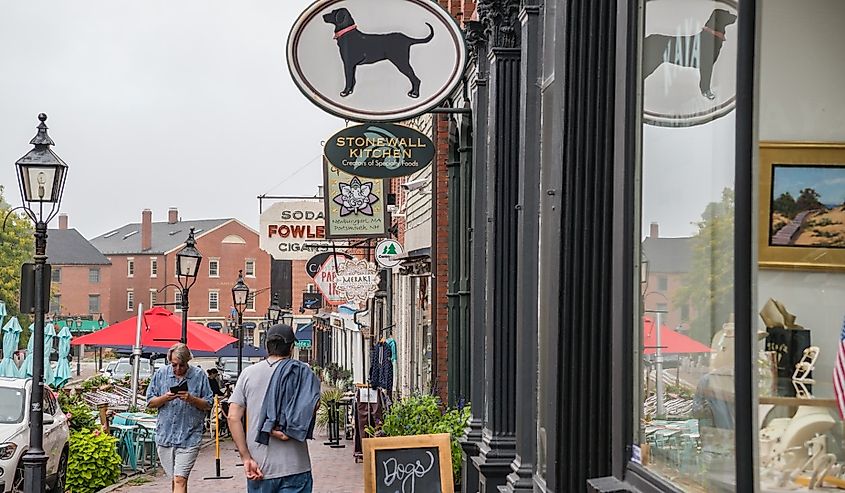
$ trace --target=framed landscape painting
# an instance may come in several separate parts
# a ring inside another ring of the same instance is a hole
[[[778,269],[822,270],[845,270],[845,144],[820,143],[761,142],[759,157],[761,167],[760,174],[758,229],[760,267]]]

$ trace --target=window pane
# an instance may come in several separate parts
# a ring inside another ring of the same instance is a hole
[[[845,442],[842,418],[843,396],[843,325],[845,321],[845,171],[845,93],[840,82],[845,76],[842,52],[845,35],[841,25],[845,15],[845,2],[787,0],[760,3],[759,80],[757,99],[759,128],[758,197],[756,204],[758,269],[756,280],[756,317],[753,328],[759,335],[758,353],[759,435],[759,459],[761,491],[773,490],[778,476],[784,477],[784,490],[808,491],[805,479],[822,475],[823,463],[845,463]],[[827,471],[825,485],[832,488],[841,475]],[[786,29],[793,40],[782,39]],[[809,142],[833,142],[838,144],[805,144]]]
[[[127,295],[127,311],[131,311],[134,310],[134,292],[128,290]]]
[[[100,269],[98,268],[89,268],[89,283],[94,284],[98,284],[100,281]]]
[[[91,314],[96,313],[100,313],[100,295],[89,295],[89,302],[88,313]]]
[[[56,282],[57,283],[61,282],[61,268],[59,267],[52,267],[51,274],[51,278],[52,282]]]
[[[635,393],[638,401],[634,442],[641,450],[641,464],[685,492],[731,491],[735,478],[733,351],[735,114],[737,34],[736,2],[727,0],[645,0],[645,22],[641,55],[643,76],[641,181],[637,259],[644,263],[639,271],[641,297],[634,308],[639,352]]]
[[[244,271],[245,276],[253,277],[255,274],[255,261],[251,260],[247,260],[245,264],[245,273]]]
[[[219,307],[219,293],[215,291],[211,291],[213,292],[209,292],[209,311],[218,311]]]
[[[152,308],[157,302],[157,292],[154,290],[150,290],[150,308]]]
[[[182,295],[181,291],[175,291],[174,302],[175,303],[174,308],[174,312],[181,312],[182,310],[181,306],[182,300]]]
[[[245,309],[248,310],[255,310],[255,297],[253,296],[248,296],[246,303]]]
[[[157,276],[157,259],[151,259],[150,266],[151,277],[153,277]]]
[[[55,295],[51,297],[49,311],[55,314],[61,314],[61,295]]]
[[[212,277],[218,277],[219,275],[219,261],[217,260],[210,260],[209,263],[209,276]]]
[[[134,275],[134,260],[128,260],[127,263],[127,275],[131,277],[132,276]]]

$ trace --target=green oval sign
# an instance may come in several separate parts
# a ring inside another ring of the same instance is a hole
[[[412,128],[390,123],[370,123],[346,128],[333,135],[325,144],[324,153],[328,161],[334,166],[345,172],[356,176],[370,178],[391,178],[407,176],[428,166],[434,158],[435,150],[433,143],[426,135]]]

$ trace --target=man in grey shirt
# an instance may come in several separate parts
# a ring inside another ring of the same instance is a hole
[[[229,400],[230,405],[228,420],[230,431],[243,461],[248,493],[311,493],[313,487],[310,458],[307,443],[291,439],[278,430],[273,430],[268,445],[259,444],[256,439],[263,420],[261,415],[262,405],[275,369],[281,361],[290,357],[292,346],[296,340],[292,327],[282,324],[277,324],[268,329],[266,336],[267,359],[243,369]],[[245,435],[242,421],[246,413],[247,430]]]

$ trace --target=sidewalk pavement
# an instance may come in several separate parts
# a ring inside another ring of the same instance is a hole
[[[342,440],[346,447],[335,449],[322,445],[328,437],[315,435],[316,440],[309,440],[308,445],[312,463],[312,472],[314,479],[314,493],[363,493],[362,463],[356,463],[353,457],[354,443],[350,440]],[[202,449],[189,479],[188,491],[199,491],[203,489],[217,493],[246,492],[246,483],[242,467],[235,465],[241,463],[234,444],[230,439],[220,443],[221,476],[235,476],[231,479],[219,480],[206,480],[202,478],[215,476],[215,447],[213,443]],[[159,467],[155,476],[141,475],[133,477],[123,486],[112,491],[124,493],[162,493],[170,490],[170,480]]]

